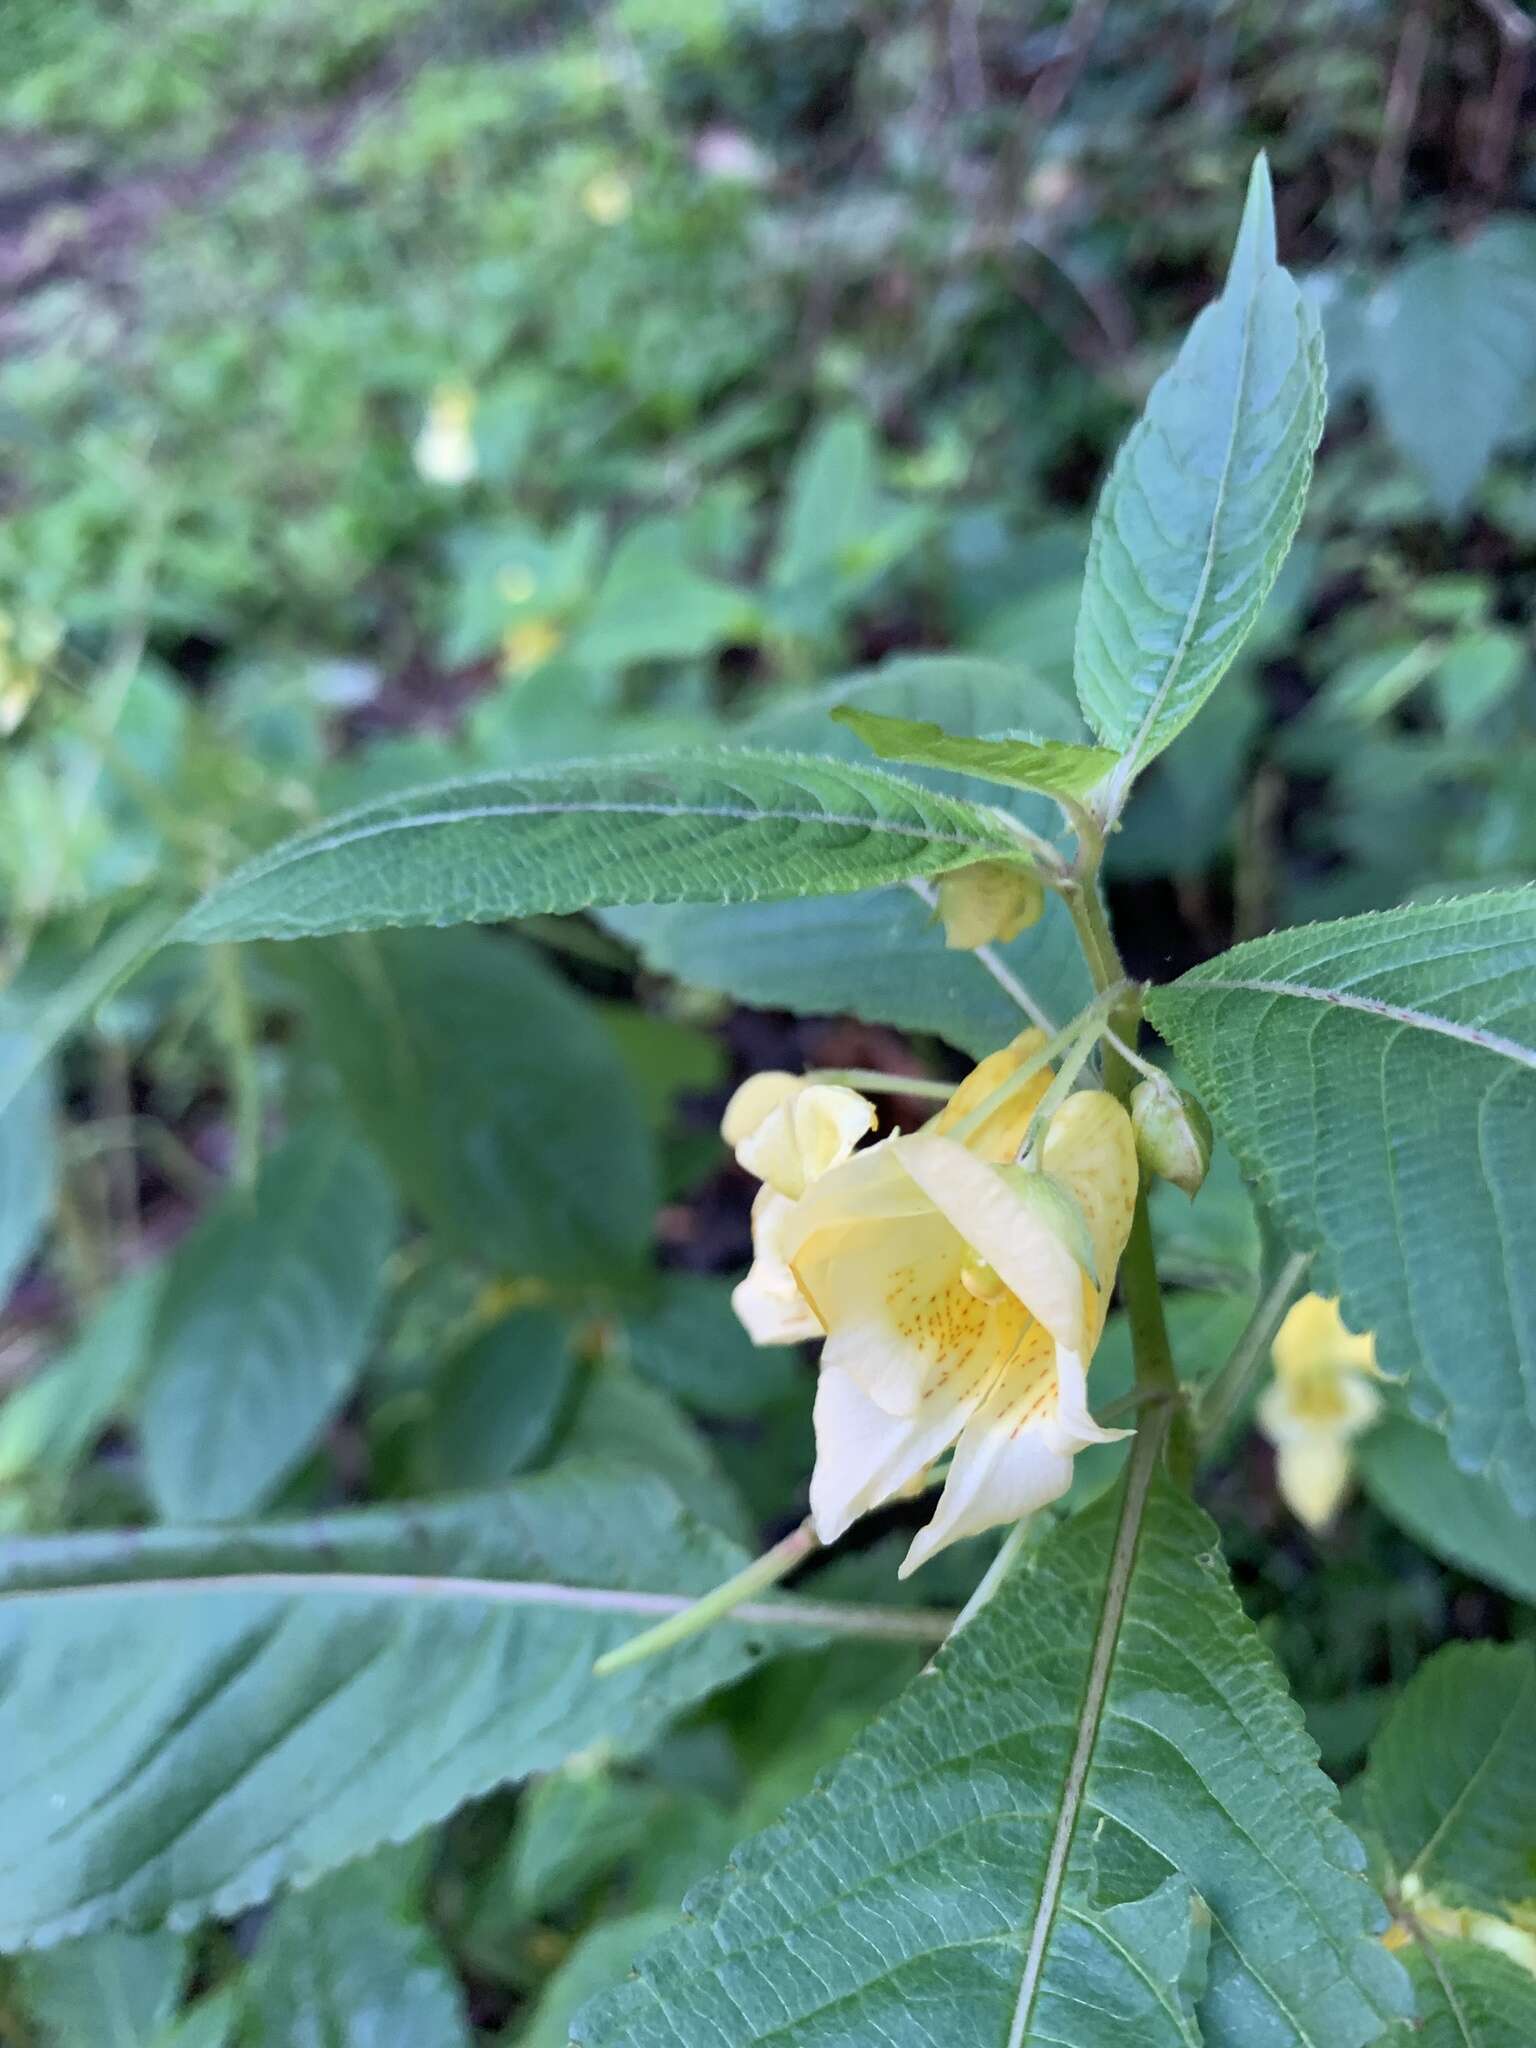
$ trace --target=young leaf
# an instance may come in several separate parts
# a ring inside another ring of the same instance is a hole
[[[1364,1806],[1372,1828],[1385,1846],[1397,1883],[1412,1878],[1445,1902],[1496,1911],[1536,1893],[1536,1653],[1529,1644],[1464,1643],[1444,1647],[1413,1676],[1371,1747]]]
[[[948,734],[936,723],[887,716],[844,703],[831,709],[832,719],[848,727],[879,757],[888,761],[956,771],[1054,797],[1084,798],[1114,766],[1117,757],[1112,750],[1058,741],[1040,741],[1024,737],[970,738]]]
[[[1150,995],[1147,1014],[1177,1052],[1215,1123],[1294,1247],[1319,1252],[1310,1285],[1340,1296],[1349,1327],[1374,1333],[1383,1370],[1405,1376],[1416,1413],[1445,1427],[1458,1466],[1495,1477],[1519,1513],[1536,1511],[1536,1213],[1529,1199],[1530,1161],[1536,1145],[1536,891],[1492,893],[1292,930],[1241,945]]]
[[[1075,669],[1079,700],[1097,736],[1124,756],[1109,788],[1113,815],[1135,775],[1191,720],[1219,681],[1251,629],[1299,523],[1325,410],[1322,344],[1316,316],[1276,257],[1273,205],[1267,164],[1256,161],[1228,278],[1220,297],[1200,315],[1116,459],[1095,515],[1077,630]]]
[[[1400,2048],[1481,2048],[1528,2048],[1536,2038],[1536,1977],[1511,1959],[1473,1942],[1436,1936],[1430,1944],[1413,1946],[1403,1955],[1417,2002],[1417,2022],[1403,2025]],[[1399,2048],[1398,2035],[1393,2035],[1393,2048]]]
[[[1536,233],[1526,221],[1493,222],[1470,240],[1431,246],[1389,274],[1375,290],[1368,312],[1370,343],[1366,358],[1367,378],[1388,437],[1427,479],[1435,505],[1449,518],[1462,510],[1500,446],[1523,435],[1524,404],[1536,374]]]
[[[1380,1912],[1357,1874],[1361,1861],[1276,1672],[1231,1594],[1206,1517],[1160,1483],[1137,1531],[1150,1465],[1133,1463],[1128,1492],[1086,1509],[1013,1569],[991,1600],[785,1821],[737,1850],[729,1872],[691,1895],[688,1922],[638,1962],[638,1976],[578,2015],[574,2037],[588,2048],[739,2048],[832,2042],[1072,2044],[1072,2048],[1256,2048],[1362,2048],[1402,2006],[1399,1969],[1370,1935]]]
[[[408,1839],[471,1798],[603,1740],[623,1752],[645,1746],[676,1712],[742,1672],[759,1649],[756,1631],[735,1623],[597,1685],[592,1661],[656,1619],[645,1593],[700,1595],[746,1562],[740,1548],[697,1522],[655,1477],[575,1463],[485,1496],[212,1532],[106,1532],[9,1544],[0,1589],[0,1841],[0,1949],[48,1943],[111,1925],[186,1927],[257,1904],[286,1880],[308,1881],[389,1841]]]
[[[472,2036],[451,1962],[426,1924],[406,1916],[371,1869],[363,1864],[284,1899],[273,1913],[242,1988],[242,2048],[293,2048],[301,2042],[329,2048],[380,2048],[391,2042],[414,2048],[471,2048]]]
[[[394,1209],[378,1164],[339,1123],[322,1121],[303,1128],[265,1162],[254,1191],[231,1190],[174,1254],[149,1340],[148,1381],[140,1404],[140,1433],[150,1491],[163,1517],[175,1522],[237,1518],[258,1508],[309,1449],[353,1385],[364,1361],[395,1226]]]
[[[1433,1554],[1531,1604],[1536,1605],[1536,1519],[1517,1515],[1500,1489],[1484,1478],[1460,1471],[1452,1460],[1443,1434],[1404,1416],[1392,1416],[1358,1442],[1356,1456],[1364,1486],[1378,1507]]]
[[[336,1069],[357,1124],[391,1170],[403,1194],[445,1246],[501,1275],[536,1275],[556,1282],[619,1278],[638,1264],[649,1238],[655,1201],[654,1145],[615,1043],[587,1002],[547,966],[535,950],[510,937],[463,931],[386,933],[346,946],[304,946],[278,954],[274,963],[306,998],[314,1044]]]
[[[1020,843],[999,817],[879,771],[804,757],[724,749],[690,755],[577,762],[525,774],[495,773],[439,784],[358,807],[285,841],[232,874],[183,920],[173,936],[186,941],[285,939],[388,927],[495,921],[532,913],[566,913],[601,905],[686,902],[725,903],[853,891],[935,873],[981,858],[1019,857]]]

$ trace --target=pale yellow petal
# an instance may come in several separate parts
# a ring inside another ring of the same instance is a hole
[[[759,1128],[766,1118],[805,1085],[802,1077],[786,1072],[767,1070],[749,1076],[733,1093],[725,1109],[720,1126],[723,1139],[734,1151]]]
[[[1041,1420],[1000,1386],[968,1422],[960,1435],[941,1497],[929,1524],[916,1535],[898,1574],[904,1579],[936,1553],[955,1541],[1019,1519],[1060,1497],[1071,1484],[1072,1456],[1054,1447]]]
[[[1054,1429],[1057,1447],[1070,1452],[1096,1444],[1118,1441],[1134,1434],[1133,1430],[1103,1427],[1093,1419],[1087,1404],[1087,1375],[1084,1363],[1078,1356],[1063,1348],[1057,1351],[1054,1368],[1056,1397]]]
[[[1374,1340],[1370,1334],[1356,1335],[1343,1323],[1337,1299],[1308,1293],[1291,1307],[1274,1340],[1273,1355],[1276,1370],[1283,1376],[1306,1374],[1322,1366],[1377,1375]]]
[[[732,1294],[733,1309],[756,1345],[798,1343],[823,1335],[822,1326],[801,1293],[782,1253],[783,1232],[797,1205],[766,1186],[758,1191],[752,1209],[753,1266]]]
[[[1282,1499],[1301,1522],[1314,1532],[1324,1529],[1335,1517],[1348,1491],[1352,1461],[1345,1441],[1336,1434],[1314,1431],[1279,1444],[1277,1451],[1277,1483]]]
[[[797,1087],[736,1142],[736,1157],[743,1168],[785,1196],[796,1200],[818,1179],[849,1158],[862,1138],[873,1128],[877,1117],[871,1104],[854,1090],[836,1085],[810,1084]]]
[[[1065,1240],[1019,1197],[1001,1172],[954,1139],[924,1134],[896,1142],[902,1165],[970,1248],[991,1266],[1016,1298],[1057,1342],[1079,1351],[1085,1346],[1085,1294],[1082,1270]]]
[[[1071,1095],[1052,1118],[1039,1153],[1043,1169],[1063,1183],[1078,1201],[1093,1244],[1098,1274],[1101,1318],[1131,1226],[1137,1193],[1139,1172],[1132,1121],[1122,1105],[1102,1090],[1081,1090]]]
[[[1044,1032],[1031,1027],[1004,1048],[988,1056],[963,1080],[941,1112],[925,1128],[925,1134],[945,1136],[1043,1048],[1047,1040]],[[1051,1083],[1051,1071],[1046,1067],[995,1110],[964,1142],[979,1157],[1005,1164],[1017,1156],[1037,1107]]]
[[[934,1408],[919,1417],[893,1417],[873,1403],[850,1376],[824,1364],[818,1380],[814,1414],[817,1452],[809,1493],[813,1523],[821,1543],[833,1543],[859,1515],[909,1490],[912,1483],[955,1439],[968,1413],[954,1406]]]

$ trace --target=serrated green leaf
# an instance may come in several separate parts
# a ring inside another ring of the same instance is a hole
[[[1147,1014],[1178,1054],[1216,1125],[1292,1245],[1319,1253],[1308,1284],[1339,1297],[1349,1327],[1374,1333],[1382,1369],[1405,1378],[1415,1412],[1444,1426],[1458,1465],[1495,1476],[1518,1511],[1536,1510],[1536,1211],[1529,1200],[1530,1162],[1536,1143],[1536,890],[1469,897],[1284,932],[1236,947],[1148,997]]]
[[[1273,205],[1267,166],[1261,156],[1254,166],[1239,237],[1223,292],[1199,317],[1116,459],[1095,515],[1077,630],[1075,671],[1079,700],[1097,736],[1124,756],[1111,784],[1111,810],[1140,769],[1194,717],[1250,633],[1299,523],[1324,414],[1322,342],[1316,316],[1276,257]]]
[[[338,1873],[281,1901],[271,1918],[241,1989],[241,2048],[470,2048],[472,2036],[452,1963],[429,1928],[406,1915],[367,1865]]]
[[[341,1124],[325,1120],[306,1126],[266,1160],[253,1190],[231,1189],[174,1253],[154,1318],[138,1423],[149,1489],[164,1519],[190,1522],[233,1519],[258,1509],[310,1448],[358,1379],[380,1298],[384,1263],[395,1234],[395,1212],[379,1164]]]
[[[887,761],[955,771],[1050,796],[1084,797],[1113,767],[1117,758],[1113,750],[1024,737],[982,739],[949,734],[935,722],[904,719],[872,712],[855,705],[841,704],[832,708],[831,717],[851,730],[878,756]]]
[[[686,1925],[638,1961],[638,1976],[583,2012],[573,2031],[585,2048],[806,2048],[879,2041],[906,2048],[978,2044],[1238,2048],[1362,2048],[1401,2007],[1401,1973],[1370,1933],[1381,1914],[1357,1874],[1361,1860],[1281,1682],[1230,1590],[1207,1518],[1159,1482],[1144,1522],[1121,1522],[1119,1496],[1091,1507],[1018,1562],[986,1606],[786,1820],[738,1849],[729,1872],[691,1895]],[[1199,1981],[1203,1908],[1210,1913],[1207,1978],[1192,2017],[1191,1986]],[[1132,1466],[1133,1499],[1146,1465]]]
[[[1415,1674],[1372,1745],[1365,1783],[1365,1808],[1372,1828],[1384,1845],[1398,1884],[1412,1878],[1446,1902],[1494,1910],[1536,1896],[1536,1652],[1530,1644],[1454,1644],[1439,1651]]]
[[[569,764],[524,774],[489,774],[439,784],[358,807],[288,840],[232,874],[183,920],[173,936],[189,942],[303,937],[393,927],[479,922],[621,904],[691,902],[724,903],[843,893],[936,873],[981,858],[1019,857],[1019,842],[1002,820],[975,807],[934,796],[882,771],[792,755],[725,748],[669,758],[630,757]]]
[[[182,1936],[165,1932],[137,1935],[114,1932],[98,1934],[20,1959],[16,1974],[19,1999],[47,2048],[157,2048],[163,2030],[171,2023],[182,1994],[188,1963],[188,1945]]]
[[[1536,232],[1524,221],[1501,221],[1464,242],[1433,246],[1395,269],[1377,286],[1367,313],[1370,339],[1366,375],[1384,427],[1395,446],[1424,474],[1437,507],[1449,517],[1462,509],[1500,447],[1523,432],[1523,405],[1536,377]]]
[[[358,1126],[392,1171],[401,1192],[446,1247],[502,1275],[533,1275],[559,1283],[620,1280],[639,1264],[649,1238],[657,1188],[653,1144],[618,1050],[593,1008],[516,938],[465,931],[381,934],[343,946],[302,946],[274,955],[274,964],[305,999],[315,1047],[335,1068]]]
[[[982,956],[946,950],[942,928],[906,888],[798,902],[622,911],[607,921],[638,944],[653,968],[746,1002],[811,1014],[842,1013],[940,1037],[979,1058],[1020,1029],[1020,1004],[994,976],[994,967],[1018,979],[1059,1024],[1093,994],[1080,948],[1063,905],[1052,896],[1041,919],[1017,939]],[[828,716],[837,707],[868,709],[883,715],[938,720],[951,728],[988,734],[1022,723],[1054,740],[1076,742],[1084,731],[1075,711],[1029,673],[996,661],[957,657],[909,657],[845,679],[760,714],[745,731],[754,745],[812,750],[844,760],[858,760],[861,742]],[[900,775],[935,793],[999,805],[1040,833],[1060,824],[1050,801],[947,770],[907,769]]]
[[[0,1844],[0,1949],[48,1943],[111,1925],[189,1927],[210,1914],[226,1916],[433,1824],[466,1800],[604,1740],[621,1754],[647,1745],[675,1713],[742,1672],[757,1653],[762,1631],[732,1623],[667,1657],[594,1684],[593,1659],[656,1619],[636,1594],[701,1594],[742,1566],[744,1552],[690,1515],[658,1478],[573,1463],[483,1496],[212,1532],[120,1530],[0,1546]]]
[[[1536,1977],[1512,1960],[1474,1942],[1436,1937],[1429,1946],[1413,1946],[1403,1954],[1416,1997],[1418,2020],[1400,2029],[1403,2048],[1459,2048],[1528,2048],[1536,2038]],[[1393,2048],[1398,2048],[1398,2034],[1393,2034]]]
[[[1443,1434],[1404,1416],[1392,1416],[1356,1445],[1356,1458],[1364,1485],[1377,1506],[1431,1553],[1536,1606],[1536,1519],[1518,1516],[1501,1490],[1486,1479],[1460,1471],[1452,1460]]]

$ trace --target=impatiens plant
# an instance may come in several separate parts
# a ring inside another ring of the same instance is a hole
[[[429,783],[387,783],[230,870],[170,924],[152,906],[119,925],[6,1036],[0,1095],[12,1120],[60,1038],[124,988],[213,964],[220,1028],[238,1057],[236,1180],[163,1268],[108,1296],[100,1322],[0,1433],[0,1475],[40,1484],[126,1416],[141,1440],[159,1528],[15,1537],[0,1556],[0,1942],[46,1987],[56,1943],[171,1941],[282,1893],[249,1995],[297,2011],[290,2040],[329,2039],[292,1985],[325,1982],[327,1930],[359,1923],[377,1944],[377,1982],[426,2002],[442,1965],[425,1931],[396,1923],[408,1842],[538,1773],[511,1855],[472,1908],[466,1942],[491,1956],[511,1900],[562,1905],[728,1775],[707,1739],[717,1712],[743,1740],[852,1647],[909,1654],[897,1676],[838,1692],[839,1738],[722,1813],[680,1918],[661,1883],[550,1980],[549,2027],[588,2048],[1512,2048],[1536,2040],[1536,1658],[1528,1641],[1455,1646],[1431,1659],[1388,1710],[1343,1808],[1195,1493],[1256,1412],[1277,1450],[1282,1501],[1311,1529],[1336,1515],[1352,1479],[1514,1595],[1536,1598],[1536,893],[1466,895],[1251,939],[1158,986],[1127,973],[1101,870],[1142,776],[1220,687],[1265,607],[1303,510],[1324,409],[1324,365],[1315,317],[1280,262],[1266,167],[1255,167],[1225,288],[1192,327],[1117,458],[1097,506],[1075,639],[1078,716],[1034,678],[999,663],[904,662],[771,708],[705,746],[622,751]],[[944,1059],[797,1073],[762,1064],[730,1096],[720,1143],[754,1181],[752,1265],[733,1297],[749,1338],[646,1268],[650,1220],[667,1186],[642,1089],[644,1032],[597,1022],[529,947],[468,929],[519,918],[601,974],[616,933],[656,971],[768,1007],[847,1012],[945,1042],[975,1063],[953,1081]],[[384,1318],[385,1265],[400,1238],[375,1162],[461,1263],[407,1276],[392,1300],[373,1452],[399,1476],[363,1511],[307,1513],[303,1463],[355,1388]],[[794,1376],[782,1347],[815,1343],[814,1449],[791,1428],[750,1512],[723,1466],[741,1417],[760,1417]],[[256,998],[314,1055],[287,1136],[267,1150],[248,1010]],[[411,1284],[452,1298],[452,1400],[423,1411],[410,1363]],[[416,459],[447,490],[474,465],[461,395],[445,391],[423,428]],[[464,2020],[427,2013],[424,2047],[469,2039]],[[675,1734],[669,1777],[621,1775]],[[94,1968],[149,1968],[143,1949],[93,1950]],[[671,1396],[719,1420],[720,1453]]]

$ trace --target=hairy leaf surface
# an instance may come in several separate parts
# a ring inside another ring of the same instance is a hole
[[[1400,2007],[1401,1972],[1370,1935],[1381,1914],[1357,1874],[1362,1862],[1275,1670],[1236,1605],[1206,1517],[1159,1484],[1134,1548],[1122,1540],[1119,1494],[1076,1517],[1016,1567],[984,1609],[784,1821],[739,1849],[730,1870],[691,1896],[687,1924],[640,1960],[637,1977],[585,2011],[574,2030],[584,2048],[846,2048],[877,2041],[900,2048],[1010,2048],[1068,2042],[1074,2047],[1361,2048]],[[1107,1604],[1124,1599],[1118,1631],[1099,1628]]]
[[[178,927],[175,936],[188,941],[286,939],[389,927],[495,921],[532,913],[574,912],[598,905],[687,902],[724,903],[841,893],[937,873],[977,859],[1018,856],[1019,844],[1000,819],[880,771],[790,755],[723,749],[671,758],[632,757],[572,763],[525,774],[494,773],[438,784],[361,806],[287,840],[229,876]]]
[[[1405,1377],[1416,1414],[1443,1426],[1458,1465],[1496,1478],[1519,1513],[1536,1512],[1536,1207],[1529,1198],[1536,1145],[1536,891],[1494,893],[1302,928],[1243,944],[1151,995],[1147,1013],[1183,1061],[1213,1119],[1291,1242],[1320,1254],[1309,1284],[1339,1296],[1350,1328],[1374,1331],[1382,1368]]]
[[[0,1947],[45,1943],[110,1925],[184,1927],[258,1903],[286,1879],[308,1880],[389,1840],[405,1840],[470,1798],[602,1740],[628,1751],[652,1741],[674,1713],[745,1669],[757,1649],[753,1631],[736,1624],[700,1637],[670,1657],[594,1683],[592,1660],[656,1618],[627,1609],[623,1596],[639,1591],[702,1593],[741,1566],[741,1549],[694,1520],[659,1479],[577,1462],[484,1496],[207,1533],[113,1531],[0,1545]]]

